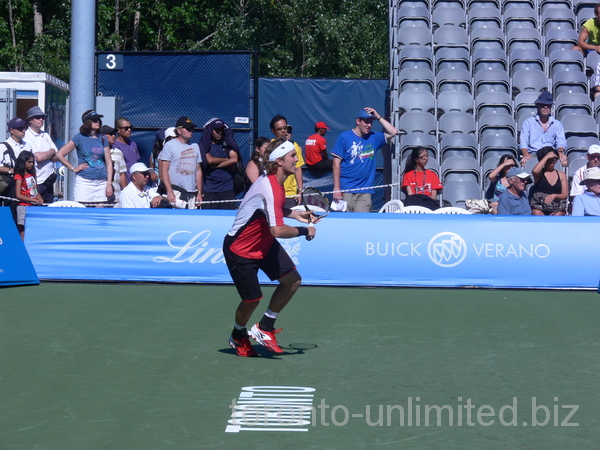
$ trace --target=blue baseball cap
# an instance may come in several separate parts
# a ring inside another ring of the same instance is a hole
[[[364,119],[374,119],[374,116],[368,113],[367,112],[366,110],[362,109],[358,111],[357,118]]]
[[[520,178],[525,180],[528,179],[531,181],[531,175],[523,170],[522,168],[516,167],[512,167],[507,173],[506,177],[509,178],[516,176]]]

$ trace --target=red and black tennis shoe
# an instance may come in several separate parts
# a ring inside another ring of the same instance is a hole
[[[257,342],[261,344],[266,348],[273,353],[278,354],[283,354],[284,352],[278,344],[275,334],[279,333],[283,329],[279,329],[271,331],[265,331],[260,328],[258,322],[248,332],[250,336]]]
[[[235,349],[238,356],[247,357],[251,357],[258,356],[258,353],[254,349],[251,344],[247,336],[245,336],[240,339],[235,339],[231,336],[229,340],[229,345],[234,349]]]

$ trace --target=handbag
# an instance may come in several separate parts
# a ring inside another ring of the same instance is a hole
[[[8,194],[14,185],[14,174],[2,173],[0,176],[0,195],[4,195]],[[1,142],[6,147],[6,151],[4,152],[3,156],[8,154],[12,165],[10,167],[14,167],[16,160],[14,152],[11,146],[6,142]]]

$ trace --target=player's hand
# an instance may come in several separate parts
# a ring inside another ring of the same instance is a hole
[[[316,227],[311,226],[309,227],[308,228],[308,237],[310,238],[309,240],[315,239],[314,238],[316,234]]]

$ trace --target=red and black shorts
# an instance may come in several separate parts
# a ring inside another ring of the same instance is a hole
[[[251,259],[239,256],[230,250],[230,246],[236,239],[232,236],[227,235],[224,240],[223,248],[223,252],[228,269],[235,285],[242,300],[248,302],[259,301],[263,296],[258,277],[258,269],[262,270],[272,281],[279,279],[295,269],[295,265],[288,254],[277,240],[274,241],[266,256],[261,259]]]

